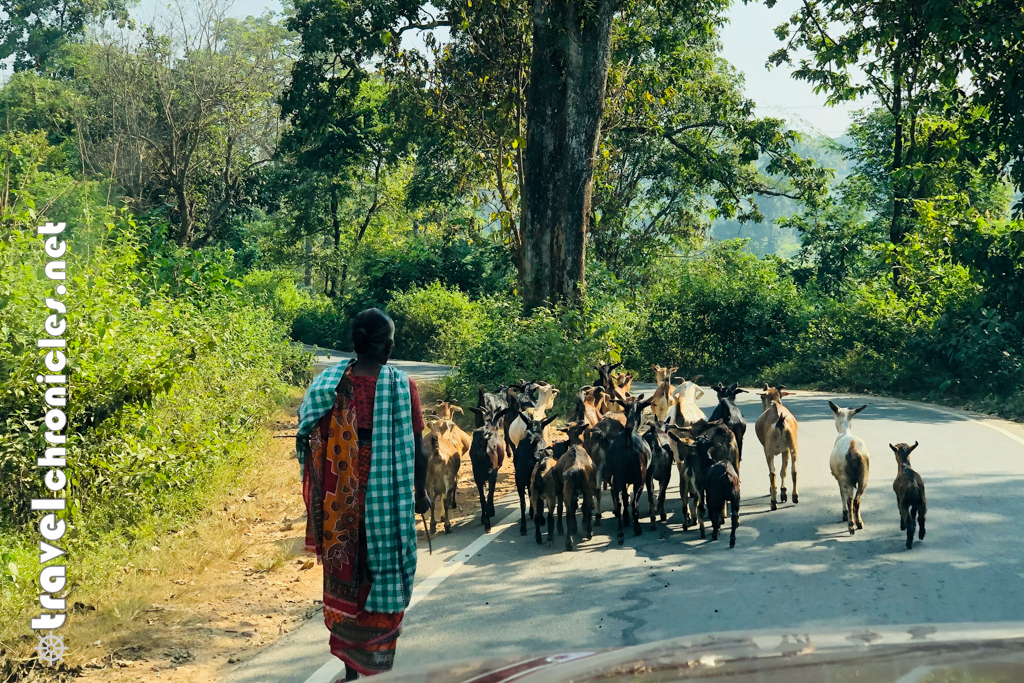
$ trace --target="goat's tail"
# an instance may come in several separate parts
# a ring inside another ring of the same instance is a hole
[[[780,411],[780,414],[775,424],[775,428],[780,431],[780,432],[784,430],[785,424],[786,414]]]

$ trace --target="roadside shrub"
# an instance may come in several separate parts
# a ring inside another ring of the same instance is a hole
[[[455,289],[446,288],[439,282],[435,282],[426,287],[415,287],[404,293],[396,293],[387,309],[396,322],[396,343],[395,356],[402,359],[451,364],[457,364],[486,332],[489,323],[484,310],[485,303],[472,301],[466,294]]]
[[[312,345],[341,350],[351,350],[350,316],[342,305],[322,295],[315,295],[306,300],[291,324],[291,337],[297,341]]]
[[[681,375],[701,373],[706,381],[745,381],[757,377],[762,370],[790,358],[796,341],[806,331],[809,309],[789,274],[787,264],[773,257],[759,258],[744,250],[743,240],[734,240],[710,245],[706,254],[691,260],[680,260],[663,266],[658,278],[659,285],[650,292],[643,319],[638,323],[635,344],[625,346],[626,363],[647,373],[651,363],[679,366]]]
[[[493,391],[501,384],[516,382],[521,379],[544,380],[556,386],[561,392],[556,403],[556,411],[564,412],[571,403],[578,388],[592,381],[593,365],[603,360],[620,358],[620,349],[609,337],[610,328],[593,310],[560,308],[553,309],[539,308],[524,316],[517,303],[495,299],[488,308],[490,325],[479,343],[468,350],[459,363],[458,372],[448,384],[447,390],[467,405],[475,405],[477,388],[480,384]]]

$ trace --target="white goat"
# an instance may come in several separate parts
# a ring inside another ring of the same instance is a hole
[[[842,513],[844,521],[848,522],[849,533],[853,535],[856,529],[863,529],[863,521],[860,514],[860,506],[861,498],[866,488],[869,471],[869,453],[865,442],[851,432],[852,418],[868,406],[863,405],[855,409],[841,408],[829,400],[829,405],[833,412],[838,436],[834,444],[830,458],[830,469],[839,486],[843,508]]]
[[[701,375],[697,375],[688,381],[684,381],[674,390],[673,395],[675,399],[675,415],[674,424],[681,427],[688,427],[701,420],[705,419],[705,413],[696,405],[696,401],[704,396],[704,391],[696,383]]]

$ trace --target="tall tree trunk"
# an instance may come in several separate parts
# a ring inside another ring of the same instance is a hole
[[[180,221],[179,226],[178,244],[182,247],[190,245],[193,239],[194,221],[183,177],[180,182],[176,180],[173,184],[173,189]]]
[[[611,54],[611,28],[617,0],[599,0],[587,6],[571,0],[533,0],[533,50],[526,108],[527,124],[519,262],[519,286],[524,302],[528,308],[560,302],[576,302],[584,291],[585,245],[589,219],[594,169]]]

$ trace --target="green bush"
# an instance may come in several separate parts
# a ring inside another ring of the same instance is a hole
[[[611,338],[611,327],[599,312],[588,306],[578,310],[563,308],[550,309],[539,308],[528,315],[523,315],[517,303],[493,299],[488,309],[490,324],[480,342],[468,350],[460,361],[458,372],[448,384],[447,390],[461,401],[475,404],[477,387],[481,385],[493,390],[501,384],[516,382],[522,379],[547,381],[561,390],[555,410],[564,412],[571,403],[577,389],[593,380],[593,365],[607,359],[619,360],[620,348]]]
[[[447,289],[437,281],[426,287],[415,287],[406,292],[395,294],[387,310],[396,322],[396,357],[407,360],[427,361],[445,364],[457,364],[486,332],[489,322],[484,311],[485,303],[471,301],[466,294],[454,289]]]
[[[759,376],[761,371],[791,357],[796,341],[806,330],[809,307],[789,275],[786,263],[772,256],[760,259],[745,250],[741,240],[710,244],[706,254],[691,260],[676,260],[662,267],[657,284],[649,293],[642,319],[638,324],[635,343],[624,345],[624,357],[628,366],[648,372],[650,363],[678,366],[682,374],[702,374],[706,381],[749,381]]]

